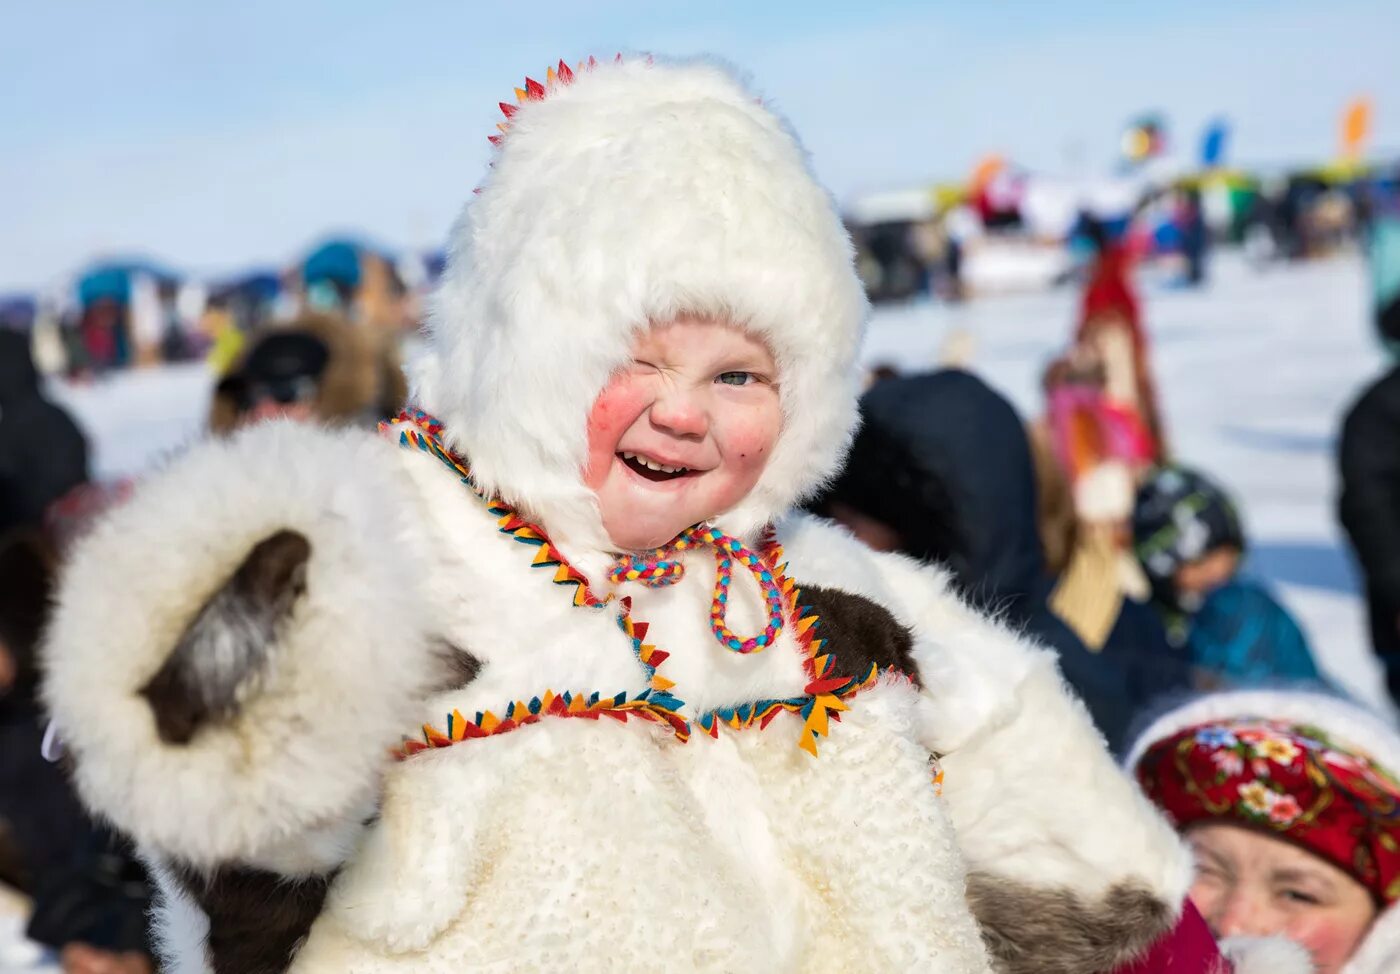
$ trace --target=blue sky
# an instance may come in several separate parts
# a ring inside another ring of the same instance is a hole
[[[860,3],[732,2],[674,5],[623,0],[513,3],[251,0],[225,3],[109,2],[7,4],[0,21],[0,288],[46,286],[98,254],[141,253],[196,272],[231,272],[259,263],[283,263],[327,231],[356,231],[393,247],[437,244],[484,167],[498,102],[527,73],[538,75],[553,61],[621,50],[717,54],[742,66],[804,137],[823,179],[838,196],[964,175],[984,153],[996,150],[1035,168],[1082,173],[1107,169],[1123,122],[1147,108],[1166,112],[1176,144],[1191,152],[1205,121],[1222,113],[1233,121],[1233,158],[1268,163],[1323,159],[1334,152],[1340,109],[1351,96],[1366,91],[1375,99],[1375,143],[1400,153],[1400,3],[1364,0],[1146,4],[978,0],[956,5],[867,0]]]

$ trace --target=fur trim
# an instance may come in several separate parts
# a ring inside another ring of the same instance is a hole
[[[487,179],[454,228],[448,268],[429,319],[430,348],[414,368],[415,399],[446,423],[450,447],[469,456],[479,484],[542,522],[557,545],[576,559],[610,548],[592,496],[579,477],[586,458],[586,415],[611,374],[628,360],[635,332],[683,312],[729,316],[767,340],[779,366],[783,430],[763,477],[739,508],[718,520],[732,534],[745,536],[811,493],[838,465],[856,420],[854,359],[868,305],[853,266],[853,248],[829,196],[816,184],[803,151],[791,131],[726,69],[708,62],[641,61],[599,64],[516,108]]]
[[[946,572],[894,555],[875,555],[835,525],[798,515],[783,522],[778,531],[799,586],[808,581],[872,598],[889,607],[914,634],[913,656],[920,677],[924,744],[940,757],[945,775],[944,795],[977,895],[972,899],[992,947],[1005,962],[1054,948],[1060,966],[1043,969],[1086,970],[1104,956],[1125,961],[1175,923],[1191,881],[1191,855],[1159,812],[1117,768],[1083,706],[1061,680],[1052,654],[970,609],[951,592]],[[1050,933],[1070,913],[1076,920],[1057,941]],[[1129,904],[1138,922],[1121,925],[1114,919]],[[1093,809],[1093,828],[1085,828],[1085,809]]]
[[[1131,769],[1153,743],[1193,725],[1228,717],[1257,716],[1311,724],[1323,729],[1340,744],[1349,745],[1369,755],[1392,774],[1400,774],[1400,730],[1390,720],[1344,697],[1314,690],[1260,689],[1216,693],[1195,697],[1159,716],[1138,735],[1129,749],[1125,767]]]
[[[980,924],[987,947],[998,960],[1001,974],[1081,974],[1086,971],[1109,971],[1140,954],[1171,928],[1176,918],[1173,910],[1150,891],[1125,885],[1112,886],[1098,902],[1086,903],[1069,891],[1042,889],[1006,878],[975,872],[968,875],[968,900]]]
[[[440,675],[439,650],[429,635],[430,614],[417,587],[403,584],[423,561],[424,546],[413,533],[414,497],[390,444],[363,432],[335,433],[275,422],[196,448],[151,478],[79,543],[62,583],[45,649],[48,667],[44,698],[76,762],[75,779],[83,799],[146,847],[200,868],[228,858],[293,874],[323,870],[341,860],[360,820],[371,811],[388,748],[418,715],[414,705]],[[291,607],[258,691],[247,697],[233,719],[201,727],[187,745],[162,742],[146,698],[140,694],[201,610],[255,543],[287,527],[310,540],[304,592]]]
[[[1400,908],[1393,904],[1374,922],[1366,937],[1343,969],[1342,974],[1392,974],[1400,969]]]
[[[146,863],[155,885],[156,895],[151,915],[155,953],[159,957],[161,974],[210,974],[211,969],[206,948],[210,925],[208,919],[161,860],[151,857]]]
[[[1313,974],[1315,968],[1306,950],[1299,945],[1282,937],[1235,937],[1222,940],[1220,946],[1222,954],[1234,964],[1234,974]],[[1352,967],[1346,967],[1346,974],[1350,974]],[[1382,974],[1379,968],[1375,974]]]

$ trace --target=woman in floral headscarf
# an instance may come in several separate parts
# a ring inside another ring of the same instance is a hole
[[[1392,770],[1400,767],[1400,734],[1393,725],[1351,703],[1321,693],[1252,691],[1202,697],[1159,718],[1133,746],[1128,762],[1148,796],[1165,811],[1195,850],[1198,871],[1190,896],[1219,938],[1282,935],[1308,949],[1319,974],[1382,974],[1400,968],[1400,787]]]

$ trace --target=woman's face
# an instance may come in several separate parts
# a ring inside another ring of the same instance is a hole
[[[1203,823],[1190,827],[1185,835],[1195,854],[1198,875],[1189,895],[1217,937],[1281,935],[1301,945],[1310,952],[1318,974],[1337,974],[1358,946],[1376,916],[1377,906],[1366,888],[1338,867],[1285,841],[1240,826],[1224,823]]]

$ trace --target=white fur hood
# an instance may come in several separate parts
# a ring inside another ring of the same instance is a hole
[[[582,483],[588,411],[612,372],[627,361],[636,330],[681,312],[729,316],[765,339],[777,359],[784,420],[781,437],[761,482],[737,510],[718,520],[732,533],[743,534],[771,520],[815,488],[838,465],[856,418],[854,362],[867,309],[847,235],[830,198],[814,180],[803,149],[786,125],[730,72],[712,62],[641,59],[562,68],[545,86],[533,84],[512,111],[487,178],[454,229],[447,272],[430,316],[429,350],[413,370],[417,402],[446,422],[451,447],[469,456],[480,485],[540,519],[560,547],[577,557],[609,548],[592,495]]]

